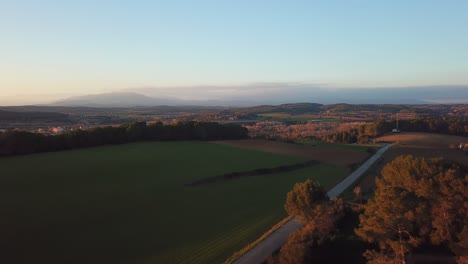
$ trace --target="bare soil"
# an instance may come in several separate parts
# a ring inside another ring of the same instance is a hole
[[[395,158],[401,155],[412,155],[417,157],[432,158],[442,158],[460,163],[461,164],[468,164],[468,156],[456,148],[460,142],[468,143],[468,138],[466,137],[425,133],[403,133],[390,135],[377,138],[376,142],[382,141],[387,142],[391,142],[395,144],[393,147],[384,154],[382,159],[376,163],[376,164],[361,181],[360,185],[363,192],[368,192],[375,187],[375,178],[386,164]]]
[[[401,146],[411,146],[419,148],[425,148],[448,149],[456,149],[459,143],[468,143],[468,138],[466,137],[447,135],[438,134],[422,133],[401,133],[397,134],[393,134],[380,137],[375,139],[376,142],[382,141],[387,142],[392,142],[397,144]]]
[[[365,159],[370,155],[364,151],[350,149],[318,146],[293,144],[267,140],[234,140],[232,141],[218,141],[215,143],[246,149],[256,150],[278,154],[282,154],[292,156],[296,156],[318,161],[325,163],[346,166],[362,162]]]

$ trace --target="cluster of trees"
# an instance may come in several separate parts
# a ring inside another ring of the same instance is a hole
[[[422,132],[446,134],[462,136],[468,136],[468,120],[465,118],[420,118],[422,119],[404,120],[399,120],[399,129],[406,132]],[[324,136],[321,139],[328,142],[353,143],[359,142],[363,143],[368,142],[370,138],[382,135],[391,131],[396,127],[396,120],[388,121],[379,120],[368,124],[364,124],[347,130],[337,131]]]
[[[354,143],[367,143],[371,137],[373,137],[384,134],[384,133],[392,130],[390,122],[378,121],[368,124],[362,124],[358,126],[353,127],[348,130],[335,131],[335,132],[322,136],[321,138],[323,141],[337,143],[345,143],[349,144]]]
[[[358,249],[370,264],[406,264],[411,253],[434,247],[451,251],[459,263],[468,263],[468,168],[442,159],[427,159],[401,155],[385,166],[376,182],[377,186],[374,196],[360,209],[359,221],[350,224],[357,227],[354,232],[363,244]],[[270,257],[267,263],[326,263],[335,257],[327,251],[344,252],[347,248],[339,248],[345,244],[337,242],[337,237],[351,237],[354,231],[348,227],[345,235],[339,225],[355,214],[341,199],[329,200],[325,191],[316,183],[309,180],[295,185],[292,191],[288,193],[285,208],[290,215],[296,215],[305,226],[291,235],[278,254]],[[349,259],[349,262],[357,262],[362,260]]]
[[[45,135],[21,131],[7,131],[0,134],[0,156],[27,154],[41,152],[55,151],[88,147],[110,144],[120,144],[129,142],[144,141],[167,141],[190,140],[207,140],[238,139],[247,138],[247,129],[235,124],[222,124],[211,122],[202,122],[188,121],[169,124],[164,124],[160,122],[151,124],[146,124],[146,122],[140,122],[113,127],[109,126],[105,127],[100,127],[88,130],[76,130],[57,135]]]
[[[289,237],[286,243],[281,249],[277,257],[268,259],[270,263],[282,263],[286,264],[307,263],[313,263],[320,260],[320,254],[314,254],[314,250],[321,246],[330,242],[333,235],[337,230],[336,224],[344,215],[344,202],[340,199],[329,200],[325,190],[318,183],[308,180],[303,183],[297,183],[293,188],[293,190],[288,193],[285,205],[286,212],[291,215],[297,216],[299,221],[303,222],[304,226]]]
[[[368,250],[365,254],[370,263],[376,264],[385,263],[406,263],[406,256],[416,248],[431,245],[443,246],[451,249],[461,263],[468,263],[468,170],[456,164],[447,162],[441,159],[426,159],[409,156],[400,156],[390,163],[382,170],[381,177],[376,180],[377,187],[374,197],[370,199],[365,207],[365,211],[360,217],[360,226],[355,233],[364,240],[378,245],[379,250]]]
[[[310,122],[303,124],[287,124],[282,122],[270,121],[259,122],[255,124],[246,126],[249,132],[250,137],[254,138],[258,138],[286,140],[319,140],[336,143],[368,143],[372,138],[383,135],[392,131],[396,126],[396,120],[390,121],[378,120],[371,123],[355,122],[336,123],[330,122]],[[406,132],[421,132],[446,134],[464,136],[468,136],[468,120],[465,118],[421,118],[423,119],[405,120],[399,120],[399,129]]]
[[[263,121],[255,124],[246,126],[249,132],[250,137],[255,138],[275,139],[284,140],[309,140],[322,138],[337,131],[348,131],[365,124],[360,122],[348,122],[344,123],[330,122],[310,122],[303,124],[286,124],[282,122],[270,121]]]

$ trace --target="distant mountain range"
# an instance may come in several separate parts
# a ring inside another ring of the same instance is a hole
[[[277,104],[307,102],[326,104],[346,103],[355,104],[468,104],[468,86],[454,86],[444,87],[440,86],[424,87],[365,89],[338,89],[334,90],[318,89],[307,89],[307,87],[299,86],[301,87],[286,87],[283,89],[274,89],[268,88],[263,90],[257,89],[251,89],[257,94],[249,94],[249,89],[244,89],[240,93],[218,99],[196,100],[185,100],[174,97],[152,97],[158,94],[158,89],[153,91],[147,88],[140,93],[135,89],[138,92],[120,92],[88,95],[72,97],[54,102],[48,105],[55,106],[76,106],[99,107],[132,107],[165,105],[170,106],[250,106],[266,104]]]
[[[168,105],[183,105],[185,101],[181,100],[172,98],[163,98],[165,99],[151,97],[136,93],[123,93],[117,92],[119,93],[109,93],[88,95],[72,97],[62,100],[57,101],[49,105],[56,106],[76,106],[99,107],[130,107],[145,106]]]
[[[250,106],[251,104],[242,101],[206,100],[186,100],[169,97],[163,97],[157,98],[137,93],[127,92],[116,92],[114,93],[92,94],[93,95],[76,96],[54,102],[46,105],[52,106],[87,107],[140,107],[147,106],[145,107],[158,106],[231,106],[243,106],[245,105]]]

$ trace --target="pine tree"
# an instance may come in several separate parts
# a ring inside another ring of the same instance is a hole
[[[304,182],[295,184],[292,191],[288,192],[286,201],[285,205],[285,209],[289,215],[294,215],[299,217],[301,221],[306,222],[312,219],[316,216],[318,212],[323,211],[324,203],[328,201],[328,198],[324,189],[316,182],[312,182],[311,180],[307,180]]]
[[[340,199],[336,199],[330,200],[327,196],[325,190],[317,183],[308,180],[303,183],[297,183],[293,188],[293,190],[288,193],[285,206],[286,211],[291,215],[299,216],[299,219],[304,223],[304,227],[297,231],[289,237],[286,243],[282,248],[279,255],[279,259],[280,263],[309,263],[312,259],[311,253],[313,248],[321,245],[330,239],[331,234],[336,231],[336,222],[344,216],[344,202]]]
[[[460,236],[461,232],[466,228],[466,216],[468,212],[468,196],[467,192],[468,178],[466,171],[456,164],[446,162],[441,159],[430,159],[416,158],[412,156],[400,156],[390,163],[382,170],[381,177],[376,180],[377,187],[374,198],[369,200],[364,212],[360,217],[360,227],[355,231],[363,240],[379,244],[380,252],[368,251],[365,256],[373,263],[380,263],[379,261],[387,259],[396,259],[398,263],[406,263],[405,255],[422,242],[431,242],[435,244],[444,244],[458,250],[456,253],[464,250]]]

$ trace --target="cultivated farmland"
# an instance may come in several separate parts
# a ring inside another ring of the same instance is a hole
[[[319,164],[290,172],[248,177],[196,186],[184,186],[188,181],[228,173],[304,162],[309,159],[301,156],[286,156],[210,143],[194,142],[155,142],[93,148],[6,158],[0,159],[0,207],[2,211],[0,219],[0,263],[219,263],[231,254],[253,240],[285,216],[283,205],[286,194],[295,183],[311,178],[321,182],[327,189],[337,183],[348,171],[347,166]]]
[[[460,142],[468,142],[468,138],[466,137],[425,133],[402,133],[398,134],[390,135],[377,138],[376,141],[385,141],[394,143],[395,145],[385,156],[384,162],[389,161],[400,155],[411,155],[430,158],[435,157],[441,157],[462,163],[466,163],[468,161],[468,157],[456,148]]]
[[[324,163],[334,164],[342,166],[356,164],[361,162],[366,159],[369,155],[366,151],[369,146],[351,145],[341,144],[319,143],[314,142],[298,144],[285,143],[276,141],[264,140],[233,140],[231,141],[218,141],[219,144],[227,145],[245,149],[259,150],[262,151],[277,154],[300,157],[320,161]]]

